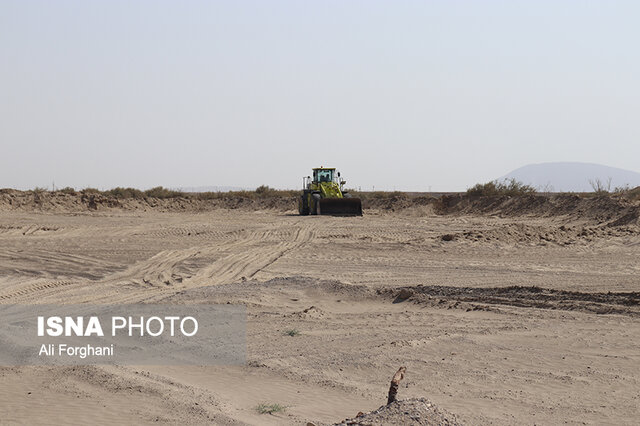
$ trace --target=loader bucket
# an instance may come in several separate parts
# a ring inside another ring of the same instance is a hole
[[[317,214],[324,215],[329,215],[358,216],[362,216],[362,206],[360,198],[324,198],[319,201]]]

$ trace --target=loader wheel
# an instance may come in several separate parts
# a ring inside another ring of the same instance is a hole
[[[309,215],[309,207],[306,199],[305,194],[304,194],[299,197],[298,202],[298,207],[300,216],[301,215]]]
[[[316,215],[320,214],[319,204],[320,204],[321,197],[319,193],[313,193],[312,196],[313,203],[312,210],[312,215]]]

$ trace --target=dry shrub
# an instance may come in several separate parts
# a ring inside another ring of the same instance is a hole
[[[398,191],[382,191],[360,192],[358,191],[345,189],[345,193],[346,192],[350,193],[353,197],[359,198],[362,200],[386,200],[396,198],[407,198],[408,194],[404,192]]]
[[[172,190],[158,186],[145,191],[144,190],[144,195],[147,197],[163,199],[170,198],[186,197],[186,194],[184,192]]]
[[[117,187],[103,192],[104,195],[112,196],[119,199],[140,199],[145,197],[145,194],[140,190],[133,188],[127,188]]]
[[[613,192],[617,195],[621,196],[621,197],[629,200],[636,201],[640,200],[640,186],[639,186],[632,189],[628,187],[622,188],[618,188]]]
[[[76,195],[76,192],[74,188],[70,187],[64,187],[66,188],[59,189],[59,193],[60,192],[64,194],[72,195]]]
[[[483,184],[477,184],[473,187],[467,190],[467,194],[471,196],[517,196],[533,194],[537,192],[535,188],[529,185],[524,184],[512,178],[501,182],[496,180]]]

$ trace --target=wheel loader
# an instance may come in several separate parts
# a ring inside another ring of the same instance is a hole
[[[320,215],[353,216],[362,215],[362,208],[361,199],[352,197],[348,192],[343,190],[343,186],[346,182],[341,180],[340,173],[334,168],[329,168],[321,167],[313,169],[313,176],[303,177],[303,191],[299,198],[299,211],[300,215],[310,215],[308,214]]]

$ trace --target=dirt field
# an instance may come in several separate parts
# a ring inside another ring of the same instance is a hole
[[[248,308],[248,364],[242,367],[115,367],[0,367],[0,424],[156,423],[275,424],[334,423],[384,405],[390,377],[403,364],[408,370],[399,392],[399,398],[426,398],[442,409],[455,414],[462,424],[637,424],[640,413],[640,227],[633,221],[609,226],[597,218],[581,219],[580,215],[481,215],[462,210],[458,214],[436,215],[430,204],[395,212],[367,210],[364,217],[298,217],[293,211],[212,209],[204,212],[160,212],[153,210],[39,211],[10,208],[0,212],[0,303],[191,303],[212,302],[245,304]],[[262,403],[285,405],[283,413],[259,414],[255,408]]]

